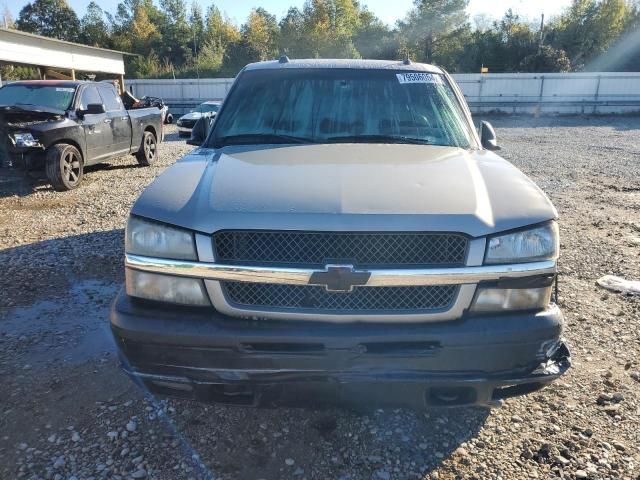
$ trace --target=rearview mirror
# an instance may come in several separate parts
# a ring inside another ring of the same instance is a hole
[[[187,144],[191,145],[200,146],[206,139],[208,135],[210,130],[211,124],[210,118],[206,117],[200,117],[196,122],[192,129],[191,133],[191,137],[187,140]]]
[[[105,108],[103,104],[88,104],[86,108],[87,109],[81,110],[78,112],[82,115],[93,114],[101,114],[105,113]]]
[[[484,148],[492,151],[501,150],[501,147],[497,144],[497,140],[494,128],[492,126],[488,121],[482,121],[480,128],[481,143]]]

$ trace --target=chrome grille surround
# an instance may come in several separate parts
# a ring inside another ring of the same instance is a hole
[[[359,267],[382,267],[397,268],[417,266],[464,266],[468,254],[469,238],[463,234],[453,233],[407,232],[315,232],[243,230],[229,230],[217,232],[213,236],[215,256],[220,263],[244,265],[291,265],[303,267],[322,267],[329,263],[349,263]]]
[[[366,269],[371,275],[366,284],[367,289],[390,287],[456,286],[458,290],[454,301],[450,308],[444,311],[352,311],[348,312],[294,309],[281,309],[235,305],[226,296],[221,284],[229,282],[307,286],[317,268],[303,268],[268,266],[246,266],[221,263],[214,255],[212,236],[196,232],[195,237],[198,256],[198,262],[139,256],[125,253],[125,267],[154,273],[203,279],[206,288],[214,308],[222,314],[243,318],[335,322],[433,322],[459,319],[471,304],[479,282],[516,278],[555,273],[557,269],[556,261],[497,265],[483,265],[486,239],[478,238],[469,241],[468,253],[465,265],[461,267],[383,268]],[[338,293],[348,296],[353,293]]]

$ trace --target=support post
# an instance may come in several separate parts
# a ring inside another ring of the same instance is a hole
[[[76,79],[75,69],[71,69],[71,79],[75,81]]]
[[[538,116],[541,112],[543,99],[544,87],[544,83],[545,79],[544,75],[541,75],[541,80],[540,85],[539,96],[537,114]]]
[[[594,101],[593,114],[596,114],[598,109],[599,92],[600,88],[601,79],[601,75],[598,75],[597,78],[596,91],[595,89]]]

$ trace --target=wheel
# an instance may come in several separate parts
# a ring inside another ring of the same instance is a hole
[[[143,166],[149,166],[154,163],[157,155],[157,143],[155,135],[149,131],[145,131],[143,135],[141,146],[136,155],[139,164]]]
[[[173,116],[172,114],[168,114],[165,120],[165,123],[168,124],[172,124],[173,120]]]
[[[50,147],[46,152],[45,167],[47,177],[53,187],[57,191],[64,191],[71,190],[79,186],[81,182],[83,174],[83,161],[82,156],[75,146],[67,144],[57,144]]]

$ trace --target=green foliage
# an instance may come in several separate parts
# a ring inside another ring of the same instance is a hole
[[[23,31],[68,41],[76,41],[80,39],[80,22],[76,14],[67,3],[65,0],[36,0],[24,6],[20,12],[16,24],[16,28]]]
[[[492,72],[558,72],[584,69],[637,70],[640,65],[640,0],[574,0],[564,12],[541,29],[510,10],[498,21],[481,15],[470,21],[466,12],[468,0],[415,0],[412,9],[393,27],[385,24],[357,0],[306,0],[301,8],[292,7],[279,22],[274,15],[261,7],[255,8],[241,26],[236,25],[212,3],[204,13],[196,0],[188,6],[185,0],[122,0],[113,15],[103,11],[96,0],[90,3],[81,22],[65,0],[34,0],[22,9],[15,24],[16,28],[47,36],[136,53],[141,56],[126,58],[128,75],[132,77],[201,77],[234,76],[246,63],[276,58],[283,52],[293,58],[364,58],[397,59],[409,55],[413,60],[438,64],[453,72],[479,72],[482,65]],[[5,79],[33,75],[35,71],[4,66],[0,71]],[[12,23],[10,11],[2,15],[10,28]]]
[[[93,46],[107,48],[110,46],[110,28],[105,18],[105,14],[99,5],[93,1],[91,1],[88,6],[85,14],[81,21],[81,33],[80,38],[83,43]]]

